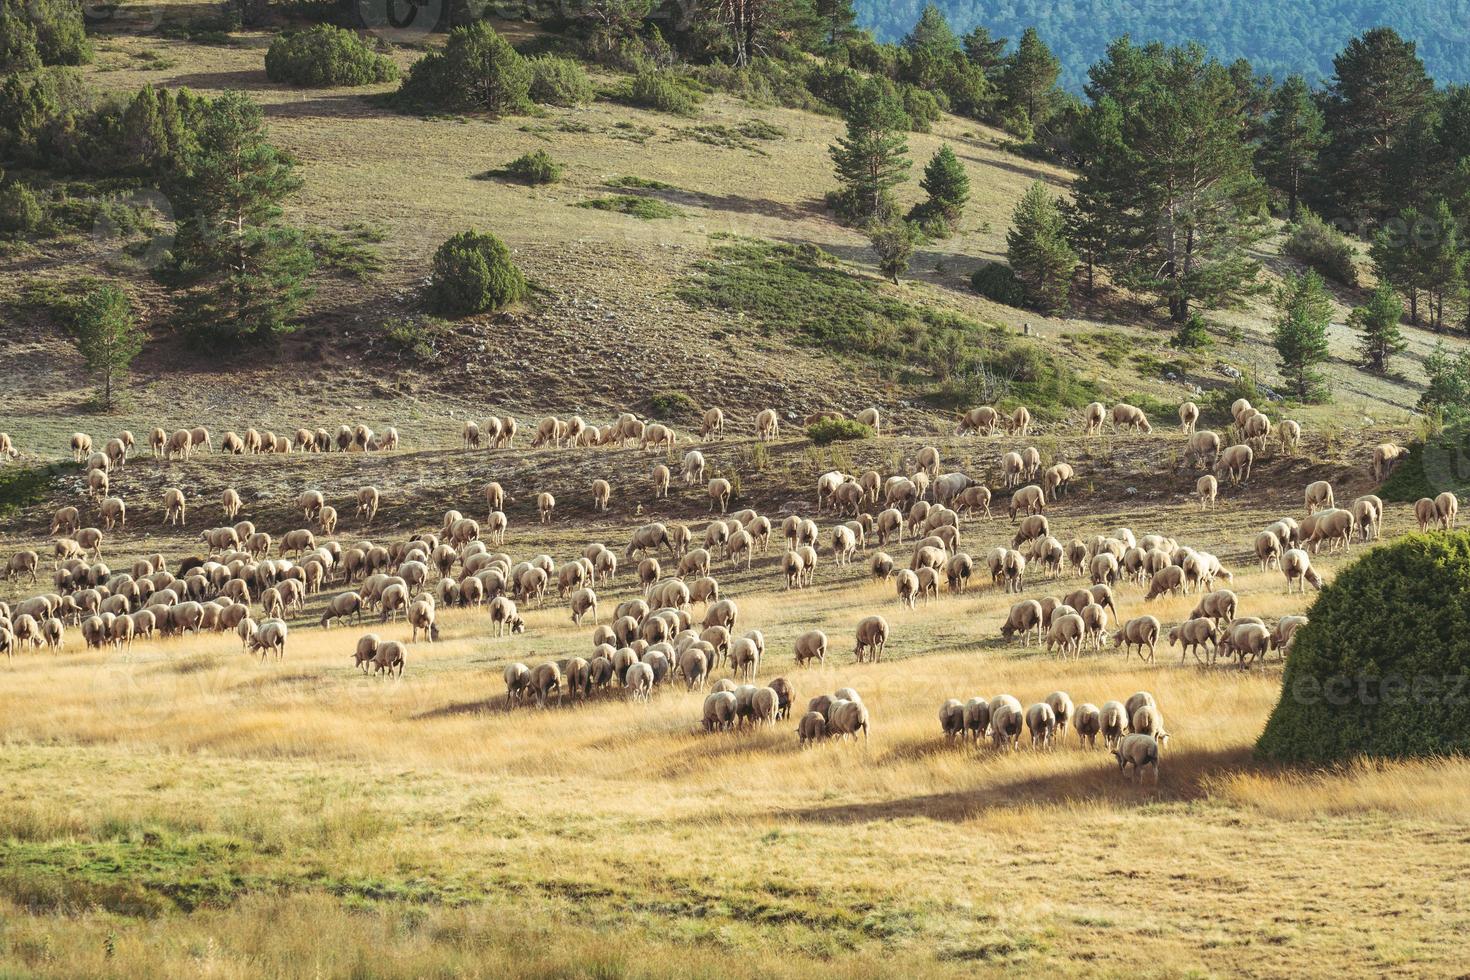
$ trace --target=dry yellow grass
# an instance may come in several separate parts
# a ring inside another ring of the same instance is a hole
[[[525,637],[491,639],[481,614],[446,613],[444,643],[415,645],[402,682],[360,676],[348,656],[359,629],[296,629],[284,663],[258,663],[225,637],[142,643],[128,656],[79,652],[18,658],[0,690],[6,805],[0,815],[0,963],[43,975],[596,975],[965,973],[1006,968],[1114,973],[1450,974],[1460,962],[1468,763],[1356,766],[1337,772],[1283,771],[1252,761],[1251,746],[1279,691],[1279,666],[1246,672],[1180,667],[1167,649],[1153,666],[1108,653],[1068,663],[993,639],[1007,597],[987,587],[908,612],[896,608],[888,588],[825,567],[809,592],[772,592],[770,570],[738,591],[743,625],[763,628],[772,650],[761,676],[787,675],[801,699],[845,685],[861,690],[874,715],[872,740],[799,750],[789,722],[755,733],[706,736],[695,730],[702,695],[670,687],[645,707],[613,695],[543,711],[503,711],[501,666],[584,653],[588,637],[554,603],[530,612]],[[1059,688],[1096,703],[1146,689],[1156,694],[1173,735],[1159,787],[1122,782],[1110,758],[1067,739],[1055,752],[1006,755],[943,743],[935,714],[942,699],[1011,692],[1028,704]],[[855,620],[879,608],[894,626],[892,660],[854,665],[848,644]],[[1274,575],[1237,575],[1244,611],[1271,616],[1303,608]],[[794,670],[790,640],[812,625],[829,631],[833,655],[819,668]],[[1166,623],[1188,613],[1193,596],[1149,604]],[[1144,606],[1132,587],[1122,590],[1123,617]]]

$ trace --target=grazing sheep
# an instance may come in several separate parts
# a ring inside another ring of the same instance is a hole
[[[369,633],[359,638],[354,653],[354,666],[358,667],[365,674],[368,665],[376,655],[381,639],[377,634]]]
[[[1051,705],[1045,702],[1038,702],[1028,708],[1025,716],[1027,727],[1031,734],[1031,743],[1033,750],[1053,748],[1058,726],[1057,719]]]
[[[1282,555],[1283,547],[1281,540],[1270,530],[1259,532],[1255,539],[1254,547],[1262,572],[1274,567],[1279,567]]]
[[[398,641],[386,640],[378,643],[371,662],[375,675],[381,673],[387,676],[397,676],[401,678],[406,660],[406,648],[404,644]]]
[[[870,722],[868,709],[862,701],[836,698],[832,704],[827,717],[827,727],[829,734],[835,737],[848,736],[855,739],[858,731],[862,730],[864,741],[868,741]]]
[[[714,511],[718,505],[720,513],[726,513],[733,490],[733,486],[729,480],[722,478],[716,478],[709,481],[707,493],[710,499],[710,511]]]
[[[1027,515],[1038,514],[1045,511],[1045,495],[1040,486],[1030,484],[1017,490],[1013,493],[1009,503],[1008,508],[1010,518],[1014,523],[1017,513],[1022,513]]]
[[[595,479],[592,484],[591,492],[594,511],[600,511],[604,512],[608,510],[611,491],[610,483],[604,479]]]
[[[260,651],[262,661],[272,652],[277,660],[284,658],[288,629],[286,623],[279,619],[268,619],[260,624],[249,640],[249,651]],[[199,615],[202,619],[202,608]],[[197,633],[197,627],[193,630]]]
[[[183,526],[186,522],[186,502],[182,490],[170,487],[163,490],[163,502],[165,513],[165,523],[169,525],[176,525]]]
[[[1382,483],[1402,461],[1408,458],[1409,452],[1406,448],[1390,443],[1379,444],[1374,450],[1370,466],[1370,473],[1374,482]]]
[[[855,420],[860,423],[869,426],[873,431],[875,435],[881,435],[882,431],[882,421],[878,409],[870,407],[857,413]]]
[[[1118,761],[1120,773],[1124,778],[1128,777],[1128,766],[1133,766],[1132,778],[1134,783],[1140,782],[1142,768],[1151,766],[1153,771],[1153,781],[1156,786],[1159,778],[1159,746],[1153,737],[1145,734],[1130,734],[1123,738],[1112,752]]]
[[[1248,485],[1255,452],[1249,446],[1241,444],[1229,447],[1221,451],[1213,468],[1216,475],[1227,475],[1231,486],[1244,484]]]
[[[1430,526],[1438,523],[1439,515],[1434,498],[1425,497],[1419,499],[1414,506],[1415,516],[1420,532],[1427,531]]]
[[[682,463],[682,473],[685,485],[691,487],[696,485],[704,479],[705,461],[704,455],[699,450],[691,450],[684,455]]]
[[[779,417],[774,409],[766,409],[757,414],[755,422],[757,438],[763,441],[777,438],[779,433]]]
[[[537,494],[536,502],[540,523],[545,524],[549,523],[556,504],[555,496],[549,492],[544,491]]]
[[[1434,501],[1438,521],[1441,527],[1446,530],[1453,530],[1456,526],[1458,510],[1458,498],[1452,491],[1444,491],[1437,496]]]
[[[1153,737],[1158,744],[1160,751],[1164,748],[1170,736],[1165,729],[1162,716],[1158,708],[1154,705],[1146,704],[1138,707],[1131,720],[1130,727],[1133,734],[1147,735]]]
[[[1018,406],[1013,412],[1007,423],[1008,431],[1014,435],[1024,436],[1028,434],[1031,421],[1031,414],[1025,406]]]
[[[1310,515],[1321,509],[1329,509],[1335,506],[1334,494],[1331,484],[1326,481],[1315,481],[1307,486],[1305,490],[1305,499],[1306,513]]]
[[[1219,626],[1213,619],[1201,617],[1191,619],[1170,629],[1168,636],[1170,647],[1179,642],[1181,646],[1181,664],[1192,651],[1197,662],[1204,662],[1199,655],[1203,648],[1212,662],[1220,638]]]
[[[1213,509],[1216,505],[1219,487],[1217,478],[1213,475],[1207,474],[1198,478],[1196,485],[1196,493],[1200,510]]]
[[[1233,622],[1215,648],[1215,655],[1220,656],[1235,656],[1241,668],[1245,668],[1250,660],[1263,660],[1270,647],[1270,631],[1259,621],[1238,620]]]
[[[702,722],[705,732],[727,731],[735,726],[737,711],[737,701],[735,695],[728,691],[719,691],[708,694],[703,704]]]
[[[1079,738],[1079,747],[1086,746],[1095,750],[1097,742],[1097,738],[1102,729],[1102,716],[1101,711],[1096,705],[1089,703],[1084,703],[1076,707],[1073,723],[1074,728]]]
[[[723,435],[724,427],[724,415],[721,409],[716,407],[706,410],[703,416],[700,432],[700,438],[706,440],[715,435]]]
[[[1100,731],[1103,737],[1105,747],[1112,750],[1117,748],[1125,734],[1129,723],[1129,717],[1124,704],[1117,701],[1108,701],[1100,708]]]
[[[1054,503],[1059,499],[1062,490],[1066,489],[1075,474],[1075,469],[1068,463],[1057,463],[1048,468],[1043,475],[1041,487],[1044,497],[1050,494],[1050,498]]]
[[[952,741],[956,738],[965,735],[965,708],[964,703],[956,699],[949,699],[942,704],[938,713],[942,733],[948,741]]]
[[[865,618],[858,623],[856,630],[856,641],[854,653],[858,662],[880,662],[889,637],[889,627],[883,616],[873,615]],[[822,647],[825,651],[825,637]]]
[[[1097,435],[1100,431],[1106,416],[1106,406],[1100,402],[1091,402],[1083,410],[1084,435]]]
[[[1179,406],[1178,415],[1182,432],[1186,434],[1194,433],[1200,413],[1198,406],[1193,401],[1185,401]]]
[[[1048,652],[1058,648],[1063,659],[1069,655],[1080,656],[1081,644],[1087,633],[1086,623],[1081,615],[1073,612],[1058,616],[1053,614],[1050,629],[1046,638]]]
[[[1140,659],[1144,659],[1143,650],[1146,645],[1148,649],[1147,662],[1154,662],[1156,644],[1159,637],[1161,627],[1158,619],[1150,615],[1131,618],[1123,624],[1114,636],[1114,645],[1123,648],[1125,658],[1131,654],[1133,647],[1137,646]]]
[[[820,712],[813,710],[807,712],[799,721],[797,732],[802,748],[827,737],[827,718]]]
[[[1144,412],[1135,406],[1124,403],[1117,403],[1111,411],[1111,417],[1114,429],[1128,428],[1145,433],[1151,433],[1152,428]]]
[[[628,666],[626,671],[623,675],[623,684],[629,693],[630,700],[640,701],[649,701],[656,681],[654,668],[645,662],[634,662]]]
[[[828,644],[827,634],[820,630],[810,630],[800,635],[797,639],[795,645],[795,662],[798,667],[804,667],[814,660],[818,663],[824,663]],[[732,650],[731,658],[732,666],[734,665],[734,654]]]
[[[1003,638],[1008,640],[1018,633],[1023,636],[1023,646],[1029,647],[1032,633],[1035,633],[1038,646],[1042,643],[1043,615],[1041,603],[1033,599],[1026,599],[1013,604],[1010,609],[1007,620],[1002,626],[1000,631]]]
[[[994,748],[998,750],[1014,750],[1018,748],[1024,720],[1020,704],[1016,699],[1008,695],[1001,695],[992,699],[989,705],[991,735]]]

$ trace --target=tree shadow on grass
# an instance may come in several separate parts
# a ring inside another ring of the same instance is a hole
[[[1165,752],[1158,787],[1154,786],[1150,773],[1138,784],[1120,777],[1114,757],[1100,748],[1090,753],[1096,756],[1097,772],[1092,774],[1060,773],[1022,774],[1005,781],[988,781],[984,788],[921,795],[892,800],[836,804],[773,812],[772,816],[821,824],[851,824],[919,817],[956,823],[1026,804],[1083,804],[1103,801],[1113,807],[1142,807],[1165,802],[1188,802],[1206,797],[1205,777],[1255,768],[1249,747],[1225,750]],[[917,748],[902,745],[888,755],[899,759],[938,755],[943,752],[972,753],[977,767],[984,766],[995,753],[983,742],[978,750],[944,742],[937,738]],[[1070,744],[1055,751],[1080,751]]]

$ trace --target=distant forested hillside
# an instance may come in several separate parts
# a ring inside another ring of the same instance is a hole
[[[1014,41],[1026,27],[1034,27],[1062,62],[1062,85],[1077,91],[1085,80],[1088,67],[1102,57],[1109,42],[1126,32],[1139,43],[1156,40],[1176,45],[1199,40],[1213,56],[1227,61],[1242,57],[1249,59],[1256,70],[1280,78],[1297,73],[1314,82],[1332,75],[1332,58],[1351,37],[1373,26],[1392,26],[1416,45],[1431,75],[1442,83],[1470,82],[1470,3],[1460,0],[1444,3],[1426,0],[1168,0],[934,0],[960,34],[979,24]],[[917,20],[927,0],[856,0],[859,23],[887,42],[901,39]]]

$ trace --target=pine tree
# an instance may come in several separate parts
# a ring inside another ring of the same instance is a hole
[[[1273,94],[1260,157],[1263,172],[1269,183],[1288,195],[1288,220],[1296,222],[1306,181],[1315,174],[1318,155],[1327,141],[1322,114],[1314,102],[1307,84],[1301,76],[1293,75]]]
[[[1419,244],[1424,258],[1424,286],[1430,302],[1430,327],[1436,330],[1444,330],[1446,301],[1454,303],[1463,295],[1466,254],[1458,223],[1447,203],[1442,198],[1434,201],[1425,221],[1420,222]]]
[[[145,337],[134,320],[131,304],[125,294],[115,286],[103,286],[91,292],[81,300],[77,311],[75,325],[75,343],[92,375],[97,379],[104,408],[112,409],[115,386],[126,376],[133,360],[142,348]]]
[[[891,190],[907,178],[912,163],[907,157],[908,145],[901,131],[904,115],[903,108],[892,88],[875,77],[858,82],[846,112],[847,134],[829,148],[839,181],[844,185],[838,205],[845,218],[860,223],[883,216],[892,209]]]
[[[949,145],[945,144],[938,150],[925,167],[919,186],[929,195],[927,201],[915,209],[919,218],[942,222],[944,233],[950,233],[962,214],[969,199],[970,185],[966,171]]]
[[[1056,201],[1039,181],[1031,186],[1013,211],[1012,226],[1007,235],[1007,257],[1012,270],[1025,287],[1031,303],[1044,312],[1051,312],[1065,307],[1068,301],[1072,276],[1077,264],[1077,256],[1065,238],[1065,222]]]
[[[1027,28],[1021,36],[1016,52],[1008,59],[999,84],[1010,107],[1022,111],[1033,128],[1041,128],[1051,115],[1059,95],[1057,83],[1060,72],[1060,61],[1055,57],[1034,28]]]
[[[1324,378],[1316,367],[1328,359],[1329,352],[1327,332],[1331,314],[1331,303],[1320,276],[1313,270],[1302,275],[1289,277],[1277,291],[1276,302],[1277,311],[1273,334],[1273,344],[1279,356],[1279,370],[1285,384],[1297,398],[1304,401],[1317,400],[1325,397]]]
[[[1211,307],[1229,304],[1252,290],[1260,267],[1247,250],[1266,230],[1259,216],[1265,197],[1254,171],[1236,84],[1229,71],[1194,46],[1167,50],[1158,44],[1139,49],[1124,40],[1109,48],[1109,60],[1093,68],[1088,89],[1096,101],[1088,111],[1096,138],[1087,140],[1080,155],[1080,181],[1088,191],[1078,200],[1079,220],[1088,224],[1090,242],[1106,242],[1105,265],[1116,282],[1155,295],[1167,306],[1174,325],[1186,323],[1195,304]]]
[[[1380,284],[1371,296],[1367,305],[1353,308],[1349,317],[1349,326],[1360,335],[1359,351],[1365,366],[1370,370],[1380,374],[1386,372],[1388,359],[1406,349],[1407,344],[1398,326],[1404,311],[1402,301],[1388,284]]]
[[[1122,136],[1122,117],[1118,105],[1110,98],[1104,98],[1083,116],[1073,135],[1073,151],[1079,159],[1088,161],[1073,183],[1072,198],[1063,205],[1068,240],[1077,252],[1085,272],[1086,288],[1090,294],[1096,292],[1096,267],[1108,265],[1124,238],[1123,200],[1130,177],[1126,163],[1128,155]]]
[[[857,17],[852,0],[815,0],[815,12],[826,34],[827,45],[835,47],[858,35],[859,31],[856,26]]]
[[[967,60],[993,81],[997,78],[1004,63],[1003,53],[1008,43],[1007,38],[992,38],[988,29],[982,26],[977,26],[963,37],[962,46]]]
[[[305,282],[315,263],[300,231],[280,225],[283,203],[302,186],[293,161],[267,140],[262,109],[243,93],[229,92],[208,104],[199,133],[197,147],[173,194],[181,219],[174,252],[180,268],[198,286],[193,305],[195,336],[235,340],[264,339],[289,329],[288,323],[310,294]]]
[[[912,51],[924,51],[937,56],[946,56],[960,51],[960,43],[942,12],[932,3],[928,3],[924,8],[919,19],[912,30],[903,40],[903,46]]]
[[[1389,171],[1399,142],[1414,128],[1432,95],[1433,86],[1413,43],[1404,40],[1391,28],[1379,27],[1353,39],[1334,60],[1335,75],[1329,83],[1324,97],[1325,122],[1330,139],[1322,157],[1322,172],[1332,174],[1331,191],[1342,210],[1378,221],[1389,215],[1395,190],[1390,184]]]
[[[1388,223],[1375,234],[1369,253],[1378,279],[1391,285],[1409,301],[1410,323],[1419,324],[1419,298],[1426,285],[1426,261],[1420,245],[1422,240],[1417,232],[1423,221],[1418,209],[1410,207],[1401,212],[1397,219]]]

